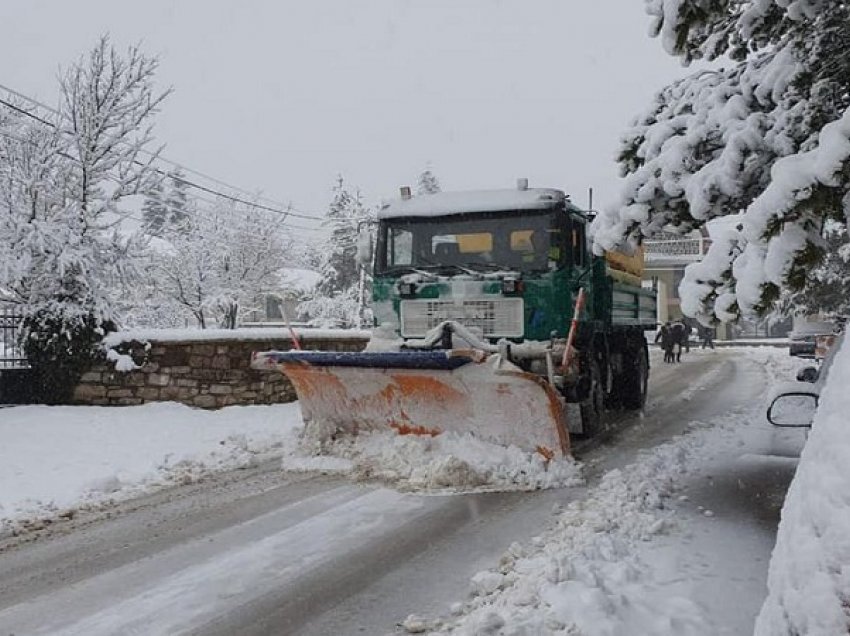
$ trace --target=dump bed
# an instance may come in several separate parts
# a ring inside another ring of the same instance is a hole
[[[657,317],[656,290],[643,287],[644,251],[642,246],[630,254],[608,250],[605,254],[606,274],[610,282],[611,296],[611,325],[616,326],[641,326],[647,329],[655,329]]]

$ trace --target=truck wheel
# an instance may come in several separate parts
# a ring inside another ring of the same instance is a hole
[[[631,358],[626,367],[630,370],[622,375],[620,382],[620,392],[622,407],[628,410],[637,410],[642,409],[646,402],[648,383],[649,367],[646,346],[631,351]]]
[[[598,360],[591,358],[591,388],[588,398],[584,401],[580,403],[580,410],[582,429],[581,437],[591,437],[597,434],[602,428],[604,412],[604,388],[602,384],[602,376]]]

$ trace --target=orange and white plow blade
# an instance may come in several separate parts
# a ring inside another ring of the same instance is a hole
[[[570,450],[564,406],[555,391],[539,376],[521,371],[515,367],[503,368],[490,359],[482,363],[470,363],[453,370],[435,369],[391,369],[343,366],[315,366],[294,361],[282,362],[279,367],[290,379],[296,390],[307,430],[354,434],[363,431],[395,430],[401,434],[436,435],[444,432],[469,433],[480,439],[502,445],[514,445],[525,450],[541,452],[548,460],[557,454],[568,455]]]

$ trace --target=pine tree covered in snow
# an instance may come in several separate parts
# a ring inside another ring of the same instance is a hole
[[[319,271],[322,277],[310,298],[299,305],[299,312],[311,318],[316,324],[349,327],[360,323],[360,299],[365,296],[369,282],[358,266],[356,256],[358,227],[361,221],[366,220],[370,213],[363,204],[359,191],[350,192],[340,175],[333,190],[334,194],[323,225],[330,230],[330,237],[322,246]]]
[[[850,239],[847,227],[836,223],[830,223],[823,233],[826,242],[824,257],[821,263],[807,273],[806,283],[802,290],[789,296],[789,313],[812,314],[821,314],[835,316],[850,316]]]
[[[148,233],[152,235],[162,234],[165,224],[180,225],[186,221],[190,213],[191,202],[188,191],[189,187],[182,172],[178,169],[168,174],[162,181],[156,183],[146,192],[142,208],[143,218]]]
[[[186,222],[191,212],[191,202],[189,196],[189,186],[185,180],[185,174],[178,168],[168,174],[166,181],[167,185],[164,198],[164,206],[168,216],[168,222],[175,226],[178,226]]]
[[[689,231],[716,217],[744,211],[741,230],[728,230],[714,243],[706,260],[689,267],[682,285],[683,310],[707,322],[736,319],[743,314],[768,312],[779,298],[781,289],[804,290],[810,282],[807,275],[828,253],[828,240],[822,233],[830,220],[846,225],[847,195],[850,185],[850,65],[844,63],[850,40],[850,6],[825,0],[752,0],[737,2],[711,0],[647,0],[647,10],[653,20],[652,33],[660,36],[667,52],[688,61],[726,56],[732,61],[725,69],[701,71],[663,89],[622,138],[619,160],[625,179],[618,204],[601,215],[593,226],[596,249],[608,249],[624,242],[635,243],[662,230]]]
[[[146,231],[153,235],[158,235],[167,221],[168,215],[164,202],[163,184],[161,182],[153,185],[145,195],[144,201],[142,207],[142,217],[145,224]]]
[[[417,190],[417,194],[421,195],[426,194],[432,194],[441,192],[441,188],[438,179],[433,173],[430,168],[426,168],[419,176]]]

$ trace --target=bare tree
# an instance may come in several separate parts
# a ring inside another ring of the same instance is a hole
[[[146,192],[154,187],[163,177],[153,166],[161,148],[149,149],[153,142],[153,117],[172,89],[156,92],[153,86],[153,79],[159,64],[157,57],[146,57],[137,46],[132,46],[122,55],[112,45],[108,36],[103,35],[93,49],[60,76],[61,95],[60,122],[61,131],[70,139],[66,152],[71,160],[69,194],[79,205],[81,220],[88,225],[99,219],[104,212],[118,212],[117,203],[124,197]]]

